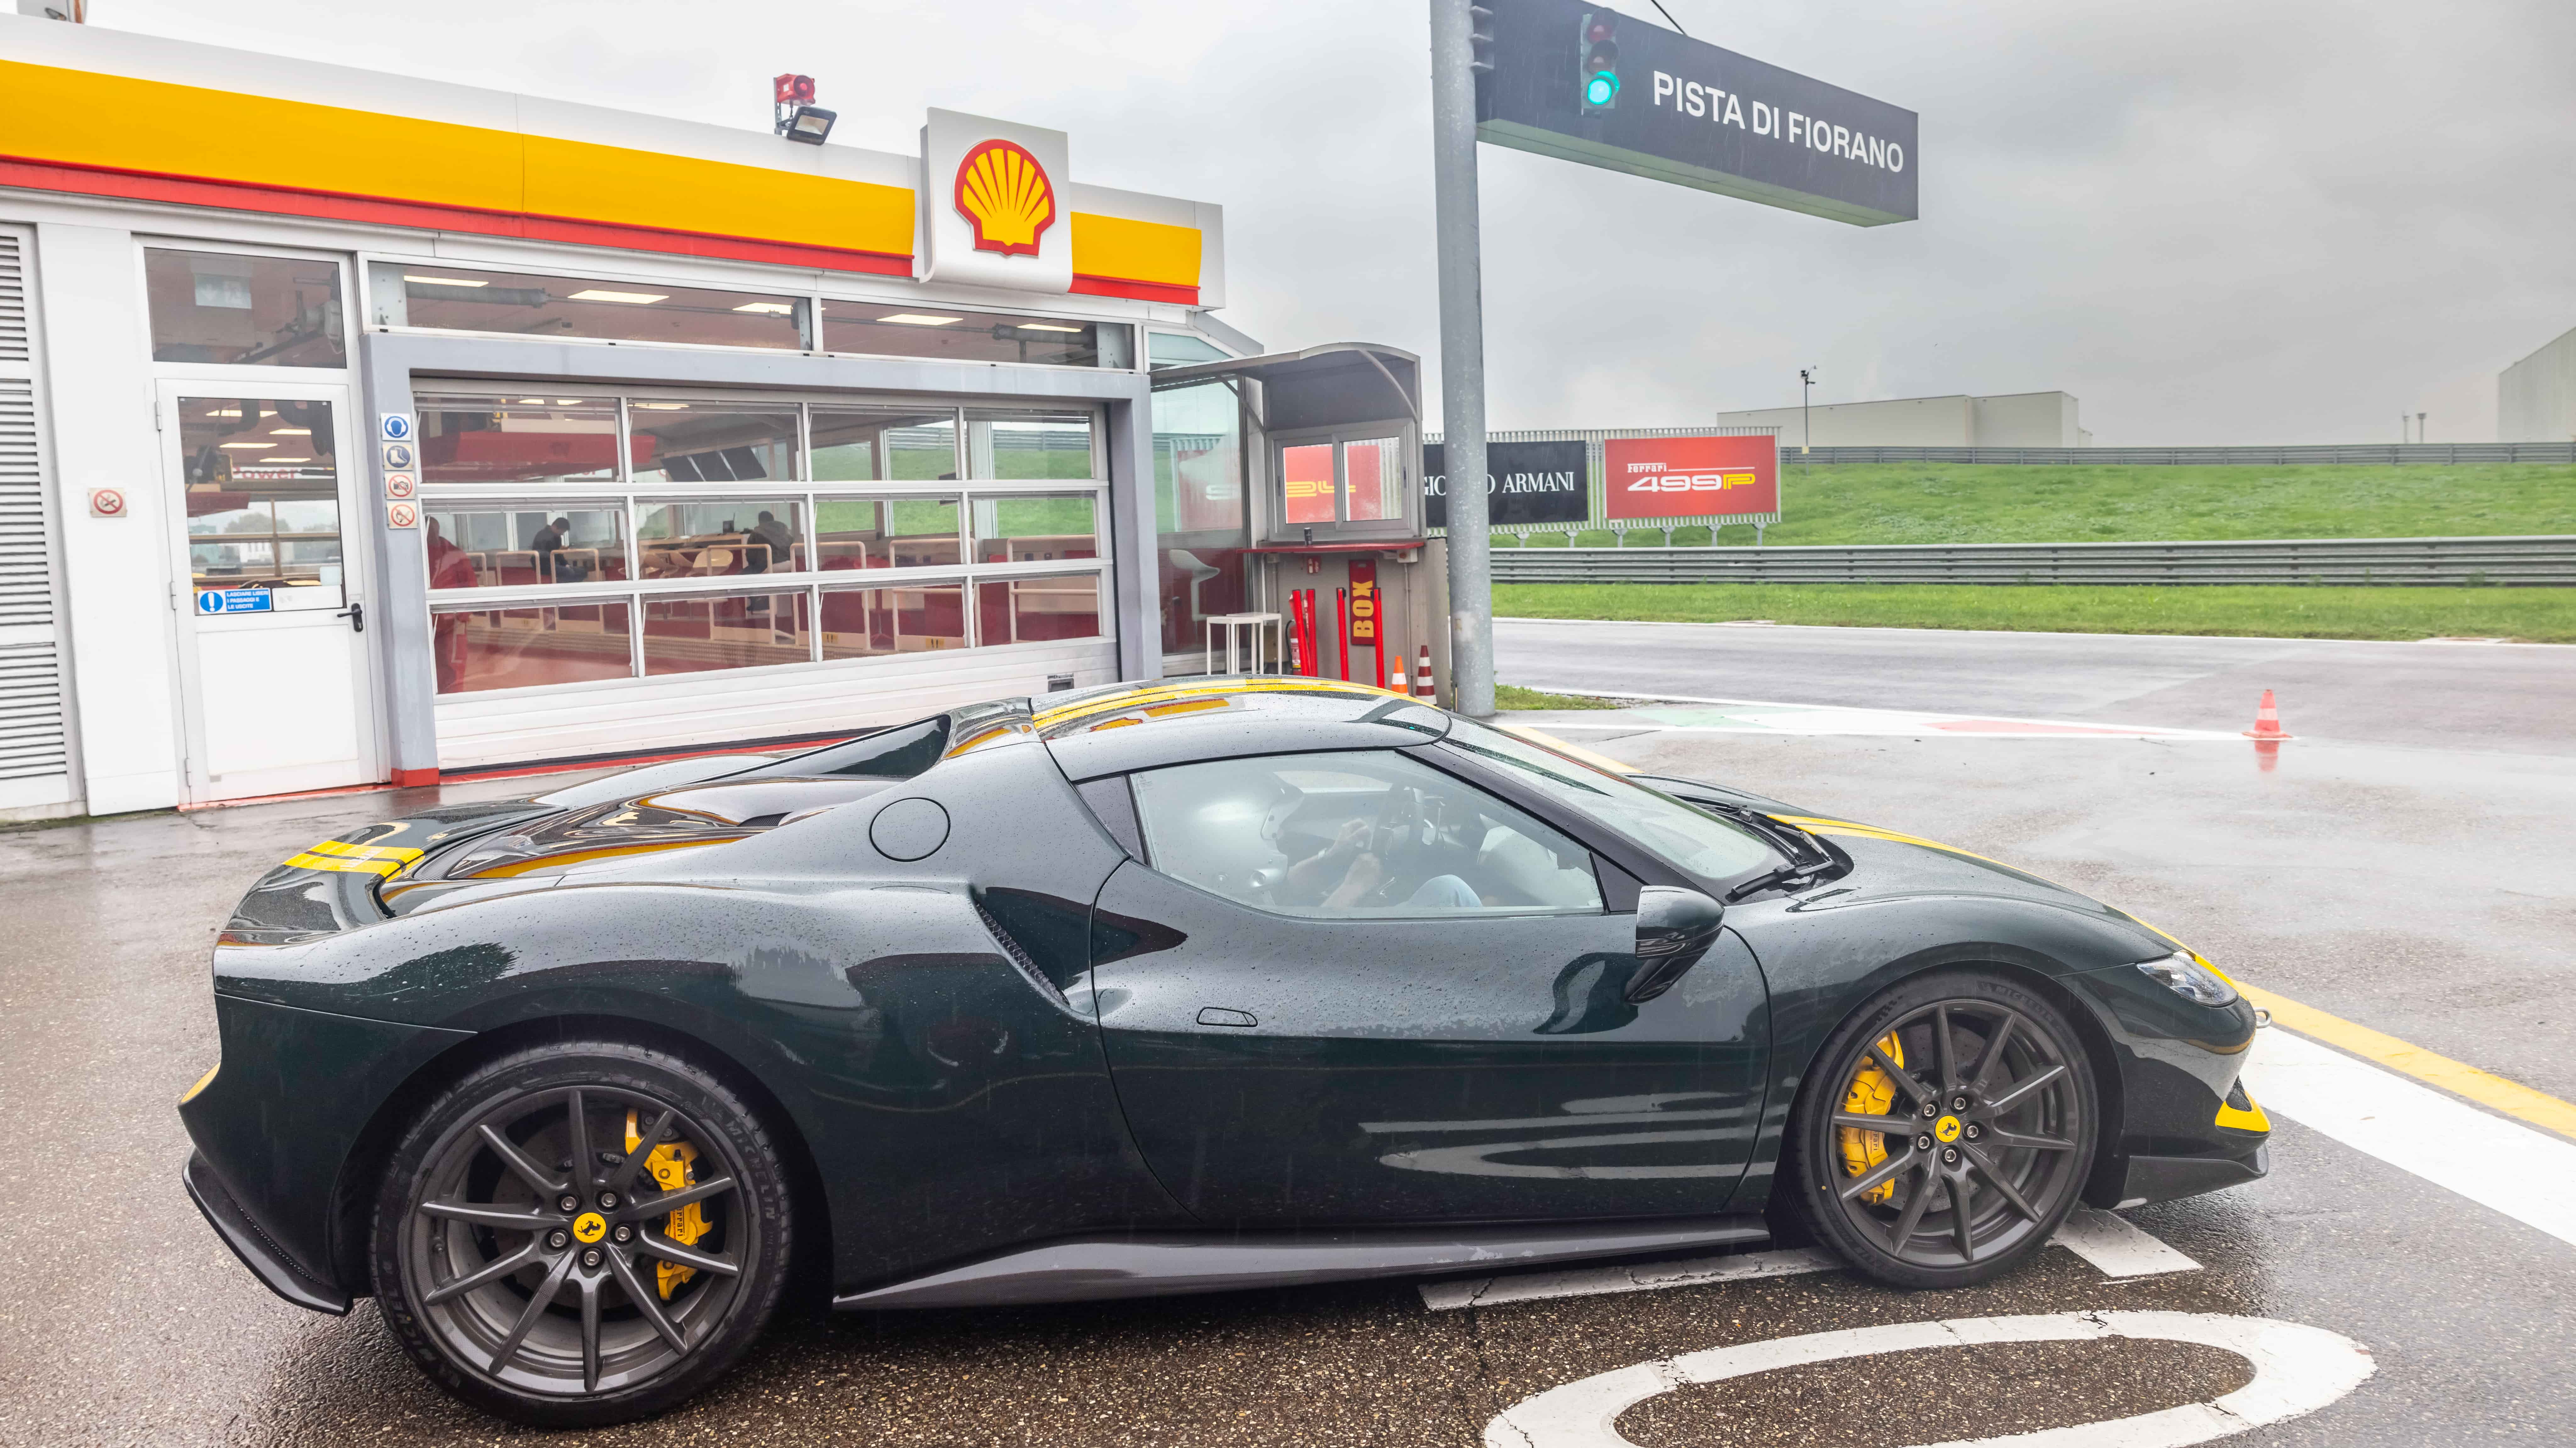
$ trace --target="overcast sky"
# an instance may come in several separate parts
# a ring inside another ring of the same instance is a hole
[[[1920,112],[1921,220],[1868,230],[1495,148],[1482,148],[1490,423],[1503,427],[1685,425],[1723,409],[1795,403],[1800,365],[1822,367],[1817,401],[2066,389],[2100,444],[2395,441],[2399,412],[2429,411],[2431,441],[2492,439],[2496,372],[2576,324],[2576,9],[2571,0],[1803,0],[1665,0],[1691,35]],[[814,74],[844,143],[911,153],[924,107],[938,105],[1069,130],[1077,179],[1214,201],[1227,208],[1232,323],[1275,347],[1360,338],[1437,356],[1429,172],[1426,9],[1422,0],[1314,0],[1264,5],[1060,0],[1056,4],[604,0],[225,0],[92,0],[96,24],[753,128],[767,126],[768,77],[789,68]]]

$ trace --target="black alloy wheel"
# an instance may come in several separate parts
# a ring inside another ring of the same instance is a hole
[[[690,1396],[741,1356],[773,1313],[784,1282],[789,1226],[784,1168],[766,1130],[736,1094],[692,1062],[633,1044],[601,1041],[546,1045],[480,1067],[431,1103],[393,1154],[377,1206],[371,1265],[384,1320],[417,1363],[452,1394],[505,1418],[548,1426],[596,1426],[655,1413]]]
[[[1819,1056],[1791,1123],[1795,1200],[1810,1227],[1858,1269],[1884,1281],[1907,1287],[1953,1287],[1989,1280],[2040,1249],[2076,1204],[2093,1162],[2099,1125],[2091,1064],[2080,1041],[2053,1003],[2008,978],[1982,972],[1945,971],[1898,983],[1838,1028]]]

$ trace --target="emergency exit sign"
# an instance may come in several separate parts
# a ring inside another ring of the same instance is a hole
[[[1676,33],[1645,20],[1580,0],[1478,0],[1492,11],[1494,69],[1478,81],[1477,134],[1486,142],[1865,226],[1917,219],[1919,162],[1916,113]]]

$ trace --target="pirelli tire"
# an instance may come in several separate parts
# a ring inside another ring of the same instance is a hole
[[[2078,1201],[2094,1159],[2100,1122],[2094,1073],[2082,1041],[2055,1003],[2001,971],[1947,969],[1902,980],[1868,1001],[1826,1040],[1792,1113],[1782,1169],[1800,1225],[1863,1273],[1894,1286],[1948,1289],[1986,1281],[2011,1270],[2044,1246]]]
[[[713,1073],[669,1052],[610,1039],[550,1043],[504,1056],[474,1070],[428,1103],[391,1153],[373,1212],[370,1271],[384,1323],[409,1356],[440,1387],[473,1406],[532,1427],[594,1427],[651,1415],[688,1399],[737,1363],[771,1318],[783,1293],[792,1229],[787,1171],[768,1129],[746,1102]]]

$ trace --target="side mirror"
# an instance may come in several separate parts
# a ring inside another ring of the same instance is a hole
[[[1662,994],[1698,962],[1716,940],[1723,926],[1724,905],[1706,894],[1690,889],[1651,886],[1641,889],[1637,911],[1636,950],[1642,965],[1626,987],[1625,999],[1632,1003],[1644,1002]]]

